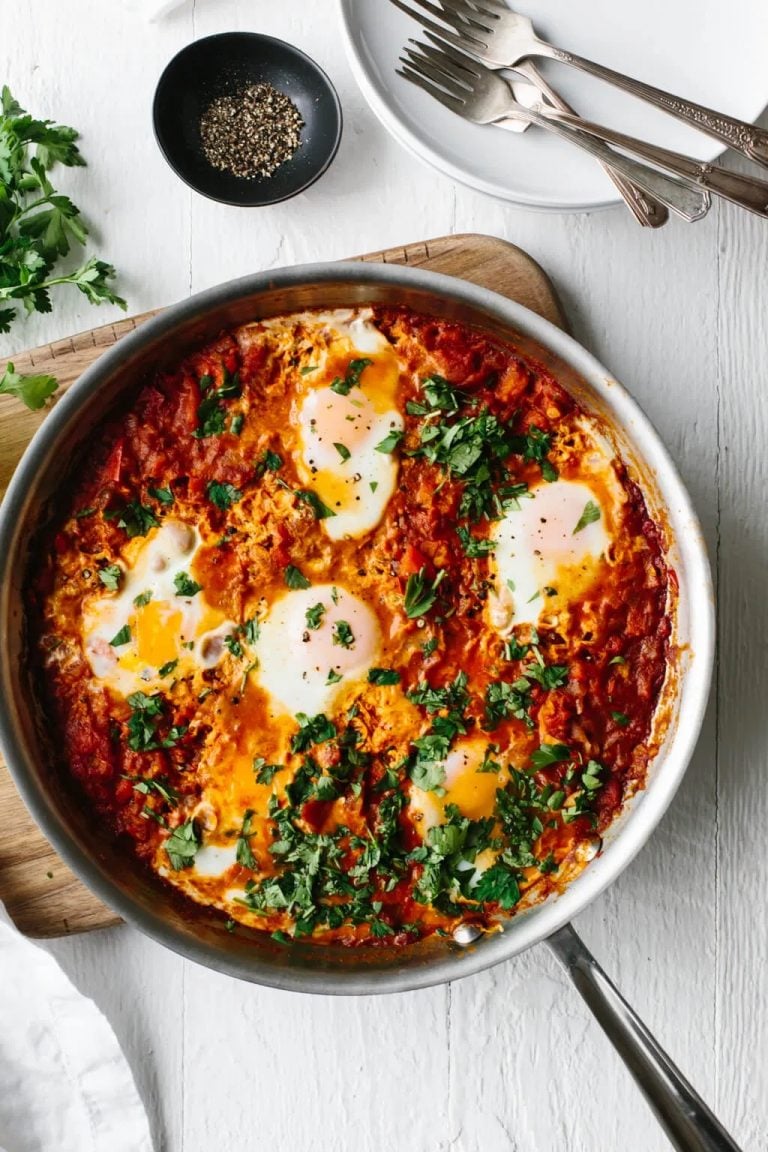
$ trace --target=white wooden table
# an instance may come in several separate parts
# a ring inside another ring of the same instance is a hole
[[[615,372],[644,406],[677,461],[704,522],[720,586],[720,654],[718,678],[702,740],[681,792],[653,840],[621,880],[580,918],[579,929],[649,1025],[748,1150],[768,1148],[768,1044],[765,999],[768,930],[765,835],[768,824],[768,598],[766,592],[768,457],[767,225],[727,207],[715,207],[706,221],[692,227],[675,222],[658,234],[640,230],[624,210],[560,218],[516,210],[459,187],[415,162],[388,137],[364,104],[346,62],[329,0],[191,0],[159,24],[146,22],[147,0],[4,0],[0,41],[0,72],[24,107],[80,127],[88,166],[63,181],[93,220],[94,245],[121,270],[121,287],[135,313],[256,269],[371,250],[453,231],[482,231],[505,237],[528,249],[553,274],[579,338]],[[357,1000],[308,998],[236,983],[183,961],[127,927],[48,945],[78,985],[104,1008],[125,1048],[152,1119],[158,1151],[264,1148],[288,1152],[557,1152],[658,1152],[669,1147],[609,1045],[542,948],[481,976],[425,992]],[[229,29],[257,29],[285,38],[313,54],[337,85],[347,119],[341,150],[329,173],[303,197],[264,211],[219,206],[190,193],[165,165],[152,136],[150,112],[154,84],[167,59],[192,38]],[[72,295],[0,341],[0,354],[52,339],[112,317]]]

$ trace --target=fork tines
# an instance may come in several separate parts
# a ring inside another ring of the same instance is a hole
[[[431,31],[458,48],[476,49],[483,52],[488,45],[479,37],[490,30],[476,23],[469,23],[456,12],[439,7],[428,0],[413,0],[411,2],[445,22],[440,24],[410,7],[401,0],[389,0],[393,5],[419,23],[422,27]],[[464,5],[463,0],[458,0],[461,6],[472,12],[468,5]],[[445,23],[457,30],[452,33]]]

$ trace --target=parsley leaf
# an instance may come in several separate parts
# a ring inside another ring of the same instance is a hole
[[[200,439],[221,435],[226,429],[226,410],[220,402],[216,393],[212,393],[202,399],[197,411],[198,426],[193,433],[193,438]]]
[[[351,360],[347,368],[344,379],[336,378],[331,384],[331,390],[341,395],[347,396],[352,388],[360,385],[360,378],[364,369],[373,364],[372,360],[368,358],[360,358]]]
[[[531,700],[529,679],[522,677],[513,682],[497,681],[489,683],[486,688],[485,699],[486,725],[489,730],[494,730],[503,719],[512,716],[522,721],[531,729],[535,726],[530,714]]]
[[[148,490],[148,494],[159,502],[165,505],[170,505],[174,503],[174,496],[172,490],[169,488],[156,488],[150,487]]]
[[[175,593],[179,596],[188,597],[192,597],[202,590],[202,586],[195,581],[186,573],[182,571],[177,573],[174,578],[174,585]]]
[[[404,609],[407,616],[412,619],[416,618],[425,614],[433,607],[437,597],[437,589],[446,575],[445,570],[439,570],[431,584],[426,577],[426,570],[422,567],[418,572],[410,575],[406,585],[404,601]]]
[[[402,430],[396,429],[392,429],[388,434],[380,443],[375,446],[375,451],[385,454],[391,454],[402,440],[404,434]]]
[[[174,659],[162,665],[158,670],[158,677],[164,678],[170,675],[174,671],[178,664],[178,659]]]
[[[530,755],[531,763],[537,769],[547,768],[557,763],[569,760],[571,754],[569,748],[562,744],[543,744]]]
[[[590,499],[586,504],[577,524],[573,531],[573,535],[577,534],[589,525],[601,519],[601,511],[599,506]]]
[[[623,712],[619,711],[611,711],[611,716],[614,722],[621,727],[627,727],[631,721],[629,716]]]
[[[284,571],[284,579],[287,586],[292,589],[306,589],[310,587],[311,583],[296,566],[288,564]]]
[[[274,778],[275,774],[281,770],[283,766],[279,764],[270,764],[262,757],[256,757],[253,762],[253,769],[257,784],[267,785],[271,784]]]
[[[325,606],[320,602],[306,610],[306,624],[308,629],[313,630],[318,630],[321,625],[323,617],[326,611]]]
[[[268,471],[277,471],[282,467],[283,461],[281,457],[276,453],[266,448],[258,462],[254,465],[257,478],[261,477]]]
[[[304,713],[298,713],[296,717],[299,724],[299,731],[292,736],[291,747],[291,752],[302,752],[307,750],[311,745],[326,742],[334,738],[337,734],[335,724],[323,713],[310,717]]]
[[[465,527],[460,526],[456,529],[465,554],[469,558],[474,558],[485,557],[493,553],[496,545],[494,540],[486,538],[480,538],[476,537]]]
[[[58,383],[55,377],[47,374],[36,374],[26,375],[15,372],[14,363],[8,362],[5,370],[0,379],[0,393],[14,396],[32,410],[37,410],[43,407],[46,401],[57,389]],[[0,332],[7,331],[14,313],[12,310],[0,310]],[[0,271],[4,260],[0,255]],[[0,240],[3,234],[0,226]],[[0,193],[2,188],[0,181]]]
[[[227,483],[209,482],[207,486],[207,491],[208,499],[218,508],[222,510],[226,510],[242,498],[242,492],[231,484]]]
[[[376,668],[370,668],[368,672],[368,682],[372,684],[385,686],[398,684],[401,678],[400,673],[394,669]]]
[[[243,657],[243,649],[241,643],[232,635],[224,637],[224,643],[228,650],[234,657],[239,658]]]
[[[194,819],[189,819],[177,827],[166,840],[164,846],[172,868],[177,872],[191,866],[201,843]]]
[[[131,632],[129,625],[125,624],[118,632],[109,643],[113,647],[123,646],[130,642]]]
[[[479,901],[483,902],[498,903],[500,907],[506,911],[510,910],[520,901],[520,892],[518,880],[516,873],[504,863],[496,863],[482,873],[477,883],[472,890],[472,896]]]
[[[350,450],[342,443],[334,442],[333,446],[338,453],[343,463],[349,460],[351,456]]]
[[[252,834],[252,825],[253,809],[246,809],[243,818],[241,829],[236,844],[236,859],[237,863],[251,870],[256,870],[258,866],[250,845],[250,837]]]
[[[118,527],[123,528],[129,538],[146,536],[153,527],[159,526],[159,522],[151,509],[136,501],[127,503],[124,507],[104,512],[104,518],[110,521],[116,519]]]
[[[335,517],[336,513],[326,505],[322,501],[314,491],[307,489],[295,490],[295,495],[312,509],[316,520],[321,520],[332,517]]]
[[[562,686],[568,681],[568,667],[564,665],[546,665],[534,664],[525,669],[524,674],[527,679],[536,681],[543,688],[550,691]]]
[[[333,644],[338,645],[346,649],[350,649],[354,646],[355,638],[351,628],[348,622],[342,620],[335,623],[333,630]]]
[[[117,591],[121,581],[123,573],[119,565],[115,564],[100,569],[98,574],[101,582],[109,591]]]
[[[151,601],[153,594],[152,590],[147,590],[139,594],[132,600],[135,607],[144,607]]]

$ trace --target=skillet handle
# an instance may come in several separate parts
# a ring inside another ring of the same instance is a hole
[[[740,1152],[738,1146],[663,1050],[599,965],[570,924],[566,924],[546,941],[628,1068],[677,1152]]]

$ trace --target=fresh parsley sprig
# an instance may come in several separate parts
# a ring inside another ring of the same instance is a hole
[[[27,313],[52,311],[50,289],[66,284],[78,288],[92,304],[111,303],[125,309],[127,304],[109,286],[116,273],[112,265],[92,257],[73,270],[56,274],[57,263],[75,247],[85,246],[88,230],[76,205],[66,196],[57,193],[46,173],[57,163],[69,168],[86,164],[75,142],[78,136],[76,129],[29,116],[4,85],[0,97],[0,333],[8,332],[19,314],[17,304]],[[41,407],[58,386],[55,378],[46,374],[22,376],[9,364],[0,379],[0,392],[14,395],[33,410]]]

